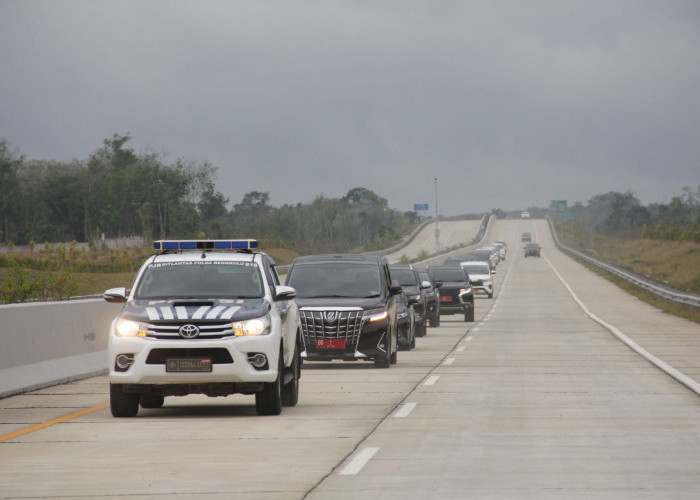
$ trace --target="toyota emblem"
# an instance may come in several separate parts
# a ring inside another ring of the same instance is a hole
[[[338,313],[335,311],[326,311],[323,316],[325,321],[331,323],[335,322],[336,321],[338,317]]]
[[[198,326],[191,324],[185,324],[179,328],[179,335],[184,338],[190,339],[198,336],[200,332]]]

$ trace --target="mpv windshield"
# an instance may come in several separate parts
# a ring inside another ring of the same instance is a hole
[[[214,261],[207,260],[203,262],[153,262],[147,267],[138,283],[135,293],[135,298],[142,299],[200,298],[204,297],[215,298],[262,298],[263,292],[260,273],[257,264],[248,262]]]
[[[366,298],[379,296],[381,288],[379,268],[375,265],[356,263],[324,263],[302,264],[295,265],[292,269],[287,280],[287,284],[295,289],[299,298],[338,297]]]

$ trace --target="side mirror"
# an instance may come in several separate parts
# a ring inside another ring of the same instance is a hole
[[[391,283],[389,287],[389,291],[390,295],[395,295],[399,294],[404,291],[403,290],[402,286],[394,283]]]
[[[106,290],[103,294],[103,298],[108,302],[115,303],[126,303],[129,293],[125,287],[118,287]]]
[[[289,300],[294,298],[298,295],[295,289],[289,286],[283,285],[276,285],[275,288],[275,294],[274,301],[283,300]]]
[[[492,270],[491,271],[492,276],[494,274],[496,274],[496,270],[494,269]]]
[[[438,280],[435,284],[436,289],[437,288],[441,288],[444,284],[443,282],[439,281]]]
[[[423,289],[427,289],[431,288],[432,285],[431,285],[430,281],[425,280],[427,281],[421,281],[420,288]]]

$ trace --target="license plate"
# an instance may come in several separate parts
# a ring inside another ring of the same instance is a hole
[[[319,349],[341,349],[345,348],[346,344],[345,339],[316,339],[316,347]]]
[[[440,299],[441,302],[452,302],[452,297],[450,296],[441,296]]]
[[[212,372],[212,364],[210,358],[178,358],[176,359],[168,359],[166,362],[166,372]]]

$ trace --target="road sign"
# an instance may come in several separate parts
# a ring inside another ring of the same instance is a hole
[[[429,210],[429,204],[425,203],[427,204],[414,204],[414,211],[425,211]]]

